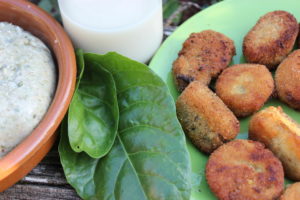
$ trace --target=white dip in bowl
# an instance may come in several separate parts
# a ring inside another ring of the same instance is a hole
[[[41,120],[46,112],[50,104],[54,94],[56,85],[56,70],[53,59],[49,50],[39,39],[17,26],[4,22],[0,22],[0,159],[10,151],[27,136],[28,136]]]

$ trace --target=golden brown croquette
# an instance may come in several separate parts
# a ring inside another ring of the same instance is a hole
[[[265,144],[281,161],[283,165],[286,175],[291,179],[300,181],[300,126],[293,120],[289,116],[284,113],[280,107],[276,108],[271,106],[257,113],[251,118],[249,126],[249,138],[255,140],[259,141]]]
[[[292,184],[287,187],[283,194],[280,198],[280,200],[300,200],[300,182],[299,182]]]
[[[249,140],[235,140],[221,146],[215,151],[210,156],[206,166],[206,178],[209,186],[219,200],[274,200],[278,198],[284,189],[284,174],[281,162],[274,156],[272,152],[264,147],[261,143]]]
[[[221,33],[211,30],[207,30],[197,33],[192,33],[189,37],[183,44],[182,48],[173,64],[173,74],[177,87],[179,91],[183,91],[186,86],[192,81],[197,80],[207,85],[209,84],[212,77],[216,77],[222,70],[228,66],[232,58],[235,54],[235,50],[234,43],[231,39]]]
[[[239,131],[239,122],[234,115],[219,98],[216,94],[211,91],[207,86],[200,82],[194,81],[187,87],[179,97],[176,102],[177,114],[179,120],[186,134],[191,140],[194,145],[203,152],[210,153],[222,144],[235,138]]]
[[[261,17],[256,24],[248,33],[244,38],[243,47],[243,52],[247,62],[261,64],[266,65],[270,69],[276,67],[288,54],[292,49],[298,34],[298,25],[297,21],[293,15],[285,11],[276,11],[270,12]]]
[[[249,115],[259,110],[269,98],[273,92],[274,88],[274,82],[271,74],[267,68],[263,65],[255,64],[238,64],[231,67],[225,69],[222,73],[218,78],[216,84],[216,93],[223,101],[234,113],[238,117],[244,117]]]
[[[280,99],[291,107],[300,110],[300,50],[296,50],[290,54],[278,67],[275,74],[275,83],[276,89],[278,96]]]

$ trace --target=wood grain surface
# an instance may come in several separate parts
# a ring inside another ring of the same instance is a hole
[[[51,150],[38,166],[32,170],[29,174],[13,186],[0,194],[0,199],[3,200],[65,200],[75,200],[80,199],[73,188],[68,184],[65,178],[59,159],[57,148],[57,142]]]

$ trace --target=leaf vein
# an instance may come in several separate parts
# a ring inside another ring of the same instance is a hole
[[[145,199],[148,199],[143,187],[143,186],[140,179],[139,178],[139,177],[132,162],[127,153],[127,151],[119,135],[117,136],[123,149],[128,160],[128,161],[133,169],[133,171],[136,176],[141,187],[143,188],[142,191],[145,197]]]
[[[132,153],[128,153],[129,156],[133,156],[137,154],[144,153],[148,153],[159,154],[165,157],[166,158],[176,166],[176,170],[179,172],[181,172],[179,165],[173,161],[170,157],[166,155],[162,152],[153,151],[149,151],[141,150],[143,151],[139,151]],[[166,154],[168,153],[172,153],[170,152],[165,152]]]
[[[144,174],[138,173],[139,176],[141,176],[148,177],[146,176],[154,177],[158,177],[159,178],[170,185],[175,185],[176,190],[177,190],[179,194],[180,192],[178,191],[184,191],[182,190],[177,187],[176,186],[177,185],[169,181],[165,178],[157,174]]]
[[[109,110],[113,110],[113,105],[112,105],[107,102],[103,100],[98,97],[94,96],[90,94],[79,90],[78,93],[85,95],[92,98],[97,98],[97,100],[100,101],[98,102],[106,105],[111,109]]]
[[[154,105],[158,107],[162,107],[165,108],[165,106],[157,104],[156,102],[148,101],[135,101],[135,102],[130,104],[126,107],[121,110],[120,109],[120,114],[126,111],[127,110],[131,109],[132,107],[140,104],[145,104]],[[169,114],[168,112],[167,114]]]
[[[135,85],[132,85],[126,88],[122,89],[122,90],[117,92],[118,94],[119,95],[125,92],[130,89],[143,86],[147,86],[157,88],[157,89],[162,91],[162,95],[163,94],[165,90],[163,89],[165,88],[161,88],[164,86],[159,86],[152,84],[139,84]]]
[[[115,181],[114,182],[114,186],[113,189],[114,187],[113,194],[115,200],[116,198],[116,184],[119,177],[121,171],[125,164],[125,159],[122,164],[117,173],[118,174]]]
[[[118,133],[120,134],[134,128],[143,127],[149,128],[153,128],[157,129],[166,134],[169,135],[176,137],[179,135],[175,135],[171,133],[168,133],[170,132],[164,130],[160,127],[155,126],[146,124],[138,124],[140,125],[135,125],[128,127],[127,127],[123,129],[119,129]]]

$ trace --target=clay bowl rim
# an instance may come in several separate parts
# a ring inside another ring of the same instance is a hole
[[[52,51],[58,65],[57,68],[58,73],[56,89],[54,97],[50,106],[47,112],[36,128],[31,133],[31,134],[9,153],[0,160],[0,182],[7,177],[21,168],[23,164],[30,160],[42,146],[46,144],[53,135],[61,122],[66,113],[74,91],[76,80],[76,60],[73,46],[69,38],[59,23],[47,13],[35,5],[25,0],[0,0],[0,4],[7,6],[19,13],[23,13],[25,15],[29,15],[34,20],[41,20],[44,25],[51,31],[50,35],[53,34],[57,40],[53,41],[48,41],[48,46]]]

